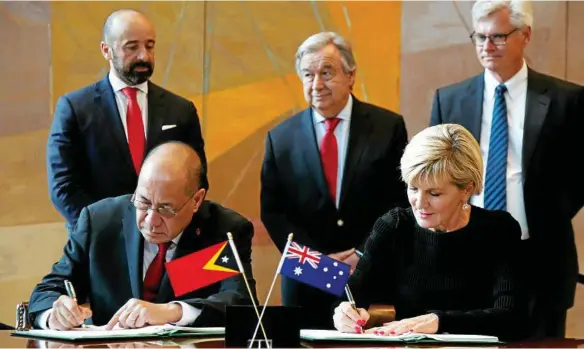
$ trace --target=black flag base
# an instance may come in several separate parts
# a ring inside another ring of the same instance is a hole
[[[268,339],[268,344],[262,336],[256,336],[254,342],[250,344],[256,328],[258,320],[253,306],[228,306],[226,310],[225,337],[225,347],[254,348],[294,348],[300,347],[300,308],[295,307],[275,306],[267,306],[262,320]],[[260,312],[264,306],[258,306]]]

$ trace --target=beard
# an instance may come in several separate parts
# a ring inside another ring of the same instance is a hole
[[[136,85],[145,82],[150,78],[153,73],[153,66],[150,62],[144,61],[139,61],[131,63],[128,67],[124,67],[123,63],[118,57],[114,57],[113,62],[114,67],[119,77],[130,86]],[[136,68],[147,68],[143,71],[137,71]]]

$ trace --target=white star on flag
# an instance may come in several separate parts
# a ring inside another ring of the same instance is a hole
[[[221,258],[223,259],[221,259],[223,263],[228,263],[229,257],[225,256],[223,257]]]
[[[302,268],[300,267],[296,267],[294,270],[294,274],[297,275],[301,275],[302,273]]]

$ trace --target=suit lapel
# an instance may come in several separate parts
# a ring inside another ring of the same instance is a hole
[[[129,277],[133,298],[139,299],[142,297],[143,285],[142,274],[143,258],[144,240],[137,226],[134,205],[129,205],[128,210],[123,220],[123,228]]]
[[[164,91],[160,87],[150,82],[148,84],[148,99],[147,138],[146,153],[154,147],[160,135],[163,122],[164,110],[163,99]]]
[[[460,112],[461,112],[460,119],[456,121],[470,131],[478,142],[480,142],[481,127],[484,93],[484,75],[479,73],[470,83],[466,95],[463,97]],[[467,117],[466,113],[469,113]]]
[[[538,73],[529,68],[528,75],[525,116],[524,123],[524,130],[522,150],[522,159],[523,179],[525,183],[531,159],[537,143],[538,138],[547,115],[550,102],[550,98],[546,93],[547,89],[545,85],[542,81]]]
[[[102,114],[100,120],[106,120],[108,125],[105,129],[109,132],[105,135],[110,134],[113,142],[118,149],[123,161],[128,168],[132,169],[131,173],[135,173],[133,164],[131,159],[128,145],[125,133],[117,105],[112,87],[109,81],[108,75],[96,85],[96,93],[94,100],[96,106],[95,110]]]
[[[369,137],[372,131],[372,125],[370,121],[368,113],[364,109],[362,103],[353,97],[353,107],[351,113],[351,118],[348,137],[349,137],[348,142],[347,152],[345,156],[345,162],[343,172],[343,179],[341,185],[339,208],[342,205],[355,173],[362,155],[367,147]]]
[[[301,116],[301,130],[299,134],[299,139],[297,143],[301,150],[306,163],[307,168],[312,175],[316,182],[317,186],[323,195],[329,198],[328,190],[326,185],[323,171],[320,157],[320,153],[316,138],[311,108],[307,108]]]

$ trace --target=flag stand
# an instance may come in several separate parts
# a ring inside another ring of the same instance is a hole
[[[263,340],[255,340],[255,334],[250,343],[248,340],[248,345],[254,345],[254,342],[258,342],[257,348],[271,348],[272,341],[268,339],[263,325],[261,319],[255,300],[247,279],[241,260],[234,242],[232,233],[228,231],[227,235],[229,243],[237,263],[239,269],[242,275],[252,303],[256,314],[258,318],[258,326],[261,327],[265,342],[263,342],[264,346],[261,345]],[[263,309],[262,312],[263,315]],[[257,326],[256,329],[257,332]]]
[[[259,315],[259,320],[258,324],[255,329],[251,342],[253,343],[256,337],[259,326],[261,323],[266,308],[267,308],[269,300],[279,273],[280,273],[281,268],[287,252],[293,237],[293,233],[290,233],[288,236],[287,242],[283,251],[282,255],[275,273],[269,290],[260,316]],[[252,348],[249,345],[248,348]]]

